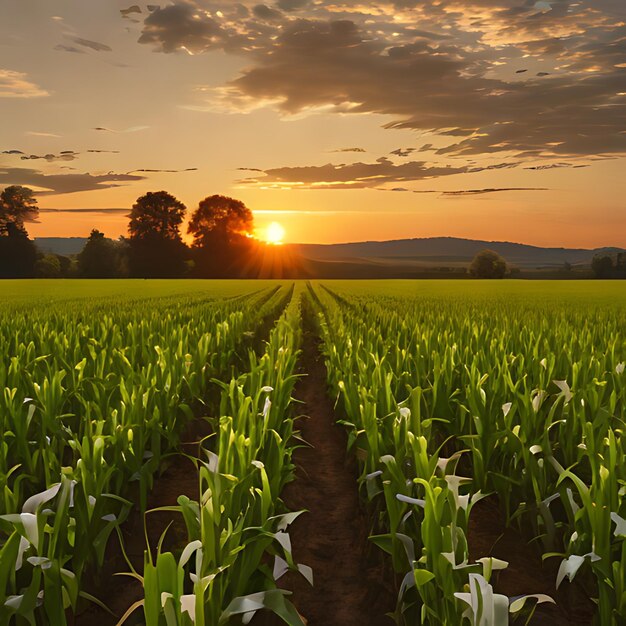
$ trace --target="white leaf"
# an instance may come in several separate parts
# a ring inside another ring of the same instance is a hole
[[[18,610],[20,606],[24,596],[22,595],[12,595],[7,597],[7,599],[4,605],[15,610]]]
[[[612,512],[610,516],[613,522],[615,522],[616,526],[614,533],[614,536],[619,537],[626,537],[626,520],[620,516],[616,513]]]
[[[425,505],[425,501],[421,499],[418,499],[403,495],[404,494],[396,494],[396,499],[400,501],[408,504],[412,504],[417,506],[424,507]]]
[[[202,549],[202,540],[196,540],[186,545],[183,551],[179,560],[179,567],[183,568],[188,562],[192,555],[197,551]]]
[[[42,503],[52,500],[59,492],[61,484],[59,483],[40,493],[32,496],[26,500],[22,508],[22,512],[34,514]]]
[[[181,613],[188,613],[193,623],[195,624],[195,619],[196,599],[194,594],[180,596],[182,597],[180,598],[181,606]]]
[[[509,402],[502,405],[502,410],[505,418],[509,413],[512,407],[512,402]]]
[[[302,575],[312,587],[314,584],[313,573],[313,569],[309,566],[301,564],[297,565],[299,571]]]
[[[273,569],[273,577],[275,581],[279,580],[289,569],[289,565],[285,560],[278,556],[275,556],[275,559]]]
[[[571,556],[563,560],[558,570],[556,582],[556,587],[558,588],[566,576],[570,582],[573,580],[577,572],[585,561],[585,557],[577,555],[571,555]]]
[[[554,379],[553,382],[561,391],[565,398],[565,403],[569,403],[573,397],[569,386],[566,380],[559,381]]]

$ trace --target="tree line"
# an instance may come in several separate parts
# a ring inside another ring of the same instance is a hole
[[[183,240],[181,231],[187,210],[186,206],[166,191],[149,192],[137,199],[130,212],[127,236],[114,241],[96,229],[92,231],[82,251],[73,259],[59,255],[41,253],[29,237],[25,224],[36,219],[39,213],[34,193],[26,187],[10,186],[0,194],[0,277],[35,277],[80,276],[88,278],[108,278],[125,277],[158,278],[194,277],[211,278],[252,277],[257,275],[263,246],[251,236],[254,228],[253,213],[241,201],[221,195],[210,196],[201,201],[191,216],[187,229],[193,240],[189,247]]]

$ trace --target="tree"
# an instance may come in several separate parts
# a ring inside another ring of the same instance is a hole
[[[36,276],[43,278],[61,278],[61,263],[57,255],[51,254],[43,256],[36,261],[35,266],[35,270]]]
[[[614,271],[614,265],[612,257],[607,254],[596,254],[592,260],[591,267],[595,277],[601,279],[612,278]]]
[[[254,253],[254,245],[249,236],[253,230],[254,219],[251,211],[241,201],[221,195],[214,195],[201,200],[190,221],[188,231],[194,238],[192,252],[194,260],[195,274],[204,277],[239,277],[244,276]]]
[[[33,241],[30,240],[24,228],[19,226],[13,222],[6,223],[6,234],[0,237],[0,278],[25,278],[35,276],[35,265],[37,261],[38,255],[37,249]]]
[[[185,205],[170,194],[164,191],[150,192],[138,199],[131,211],[129,227],[129,259],[130,271],[133,276],[146,277],[175,277],[183,274],[187,255],[187,248],[181,239],[180,230],[186,209]]]
[[[19,229],[25,232],[24,222],[35,219],[38,215],[37,201],[32,190],[26,187],[18,186],[8,186],[0,194],[0,235],[8,235],[9,224],[12,224]]]
[[[78,267],[80,275],[89,278],[111,278],[120,276],[121,272],[120,267],[120,252],[119,245],[107,237],[97,229],[93,229],[83,249],[78,256]]]
[[[475,278],[490,279],[501,279],[507,274],[507,265],[505,259],[495,252],[491,250],[483,250],[475,256],[470,266],[470,272]]]

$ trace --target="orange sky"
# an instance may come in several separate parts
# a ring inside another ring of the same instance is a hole
[[[569,247],[626,246],[625,161],[626,67],[617,47],[626,9],[620,0],[599,0],[591,5],[565,0],[530,3],[520,0],[454,0],[377,3],[375,12],[369,4],[298,0],[230,3],[207,0],[175,0],[152,12],[145,4],[123,18],[128,2],[86,3],[79,0],[36,1],[0,5],[0,115],[6,121],[0,145],[0,187],[18,183],[38,190],[42,211],[38,223],[28,225],[31,236],[85,236],[95,227],[114,238],[126,233],[125,211],[145,192],[166,189],[193,209],[204,196],[220,193],[240,198],[254,211],[259,232],[275,221],[285,226],[287,241],[324,243],[443,235]]]

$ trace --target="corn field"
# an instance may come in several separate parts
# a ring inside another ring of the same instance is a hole
[[[298,560],[289,529],[307,511],[289,510],[282,497],[286,484],[298,485],[294,453],[302,445],[298,386],[307,373],[302,351],[305,324],[322,354],[327,371],[327,392],[336,403],[330,419],[346,432],[346,455],[358,460],[354,483],[369,521],[371,549],[381,554],[393,575],[397,601],[391,617],[398,624],[497,626],[510,623],[528,624],[567,587],[589,600],[595,626],[626,625],[626,442],[622,440],[626,416],[626,297],[618,284],[422,281],[292,283],[285,281],[54,281],[10,282],[0,304],[0,624],[27,626],[71,624],[94,604],[106,616],[108,601],[104,565],[114,552],[119,572],[141,588],[143,596],[107,623],[179,626],[251,623],[258,613],[273,614],[278,623],[302,626],[308,622],[282,579],[287,572],[314,587],[316,572]],[[522,588],[514,596],[500,593],[497,582],[510,563],[472,545],[472,530],[483,518],[486,504],[500,512],[504,529],[513,529],[526,549],[553,571],[553,592]],[[188,428],[201,420],[207,430],[187,463],[197,485],[194,496],[181,494],[176,504],[149,509],[167,463],[180,456]],[[127,557],[123,532],[132,514],[148,517],[156,511],[182,521],[187,537],[171,546],[166,531],[156,545],[147,539],[141,567]]]

